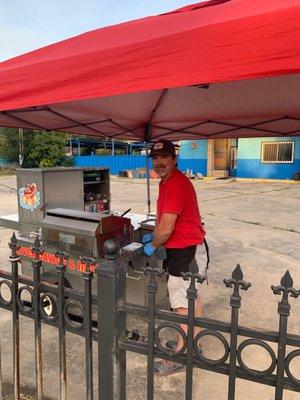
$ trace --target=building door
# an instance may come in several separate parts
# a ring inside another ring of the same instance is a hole
[[[207,166],[208,176],[218,177],[223,178],[230,176],[236,176],[237,160],[237,150],[238,144],[237,139],[212,139],[208,141],[207,156]]]
[[[210,157],[207,157],[211,160],[210,165],[211,167],[209,173],[211,176],[218,177],[228,177],[229,173],[228,174],[229,164],[229,147],[227,139],[213,139],[212,142]]]
[[[228,146],[227,139],[215,139],[214,142],[214,170],[217,171],[221,171],[228,170]]]

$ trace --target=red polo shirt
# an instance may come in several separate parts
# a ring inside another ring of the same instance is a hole
[[[159,222],[163,213],[178,214],[174,230],[164,246],[168,248],[182,248],[200,244],[202,244],[204,239],[205,233],[201,221],[196,194],[194,187],[188,178],[181,172],[177,169],[175,169],[166,181],[161,181],[159,187],[159,196],[157,202],[157,216]]]

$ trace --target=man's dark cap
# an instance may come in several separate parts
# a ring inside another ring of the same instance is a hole
[[[152,145],[150,152],[150,153],[148,157],[152,157],[158,155],[169,155],[173,157],[177,156],[176,155],[175,148],[174,144],[170,141],[168,140],[162,139],[152,144],[154,145]]]

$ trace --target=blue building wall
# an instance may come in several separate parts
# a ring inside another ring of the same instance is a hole
[[[293,179],[293,174],[300,171],[300,137],[286,137],[282,138],[260,138],[238,139],[238,155],[236,176],[243,178],[258,178],[281,179]],[[123,170],[130,170],[138,168],[145,168],[146,164],[146,157],[138,155],[131,155],[99,156],[78,156],[74,157],[76,166],[91,167],[105,166],[110,168],[111,174],[116,175]],[[182,141],[178,161],[178,166],[181,171],[191,170],[195,173],[199,172],[204,175],[207,175],[207,156],[208,140],[196,140],[194,141]],[[261,163],[261,142],[266,141],[281,141],[291,140],[295,142],[294,153],[294,163],[283,163],[267,164]],[[150,170],[152,167],[152,163],[150,159]]]
[[[207,154],[208,140],[187,140],[185,141],[181,141],[180,146],[180,158],[183,159],[194,159],[198,160],[200,159],[207,160]]]
[[[258,178],[281,179],[293,179],[293,174],[296,172],[300,172],[300,137],[288,137],[280,138],[274,137],[276,138],[262,138],[240,139],[238,140],[238,144],[237,177],[248,178]],[[261,163],[261,143],[266,141],[268,142],[273,141],[295,141],[294,150],[294,163]]]
[[[142,155],[116,155],[112,156],[108,155],[104,156],[98,155],[92,156],[74,156],[74,165],[80,167],[109,167],[111,175],[118,175],[120,171],[127,170],[132,170],[138,168],[146,168],[146,156]],[[206,160],[202,159],[184,159],[181,155],[178,158],[178,168],[184,172],[188,169],[193,170],[194,174],[199,172],[205,175],[207,174]],[[152,162],[150,158],[149,163],[149,168],[152,169]]]
[[[201,160],[189,159],[182,159],[180,156],[178,163],[178,167],[182,172],[186,172],[187,170],[188,169],[193,171],[193,173],[200,173],[205,176],[206,174],[207,176],[207,160],[199,159]]]
[[[207,154],[208,140],[188,140],[186,141],[181,141],[179,163],[179,167],[182,171],[186,171],[188,169],[193,170],[194,174],[199,172],[204,175],[207,175]]]
[[[146,156],[140,155],[107,155],[103,156],[99,155],[92,156],[74,156],[74,165],[82,167],[109,167],[111,175],[118,175],[119,171],[136,169],[137,168],[146,168]],[[150,168],[152,168],[152,164],[150,159]]]

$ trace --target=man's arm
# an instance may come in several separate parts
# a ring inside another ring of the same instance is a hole
[[[153,233],[153,238],[152,245],[156,248],[160,247],[162,245],[168,240],[172,233],[174,229],[176,221],[178,215],[177,214],[169,213],[163,213],[159,223],[156,227]]]

